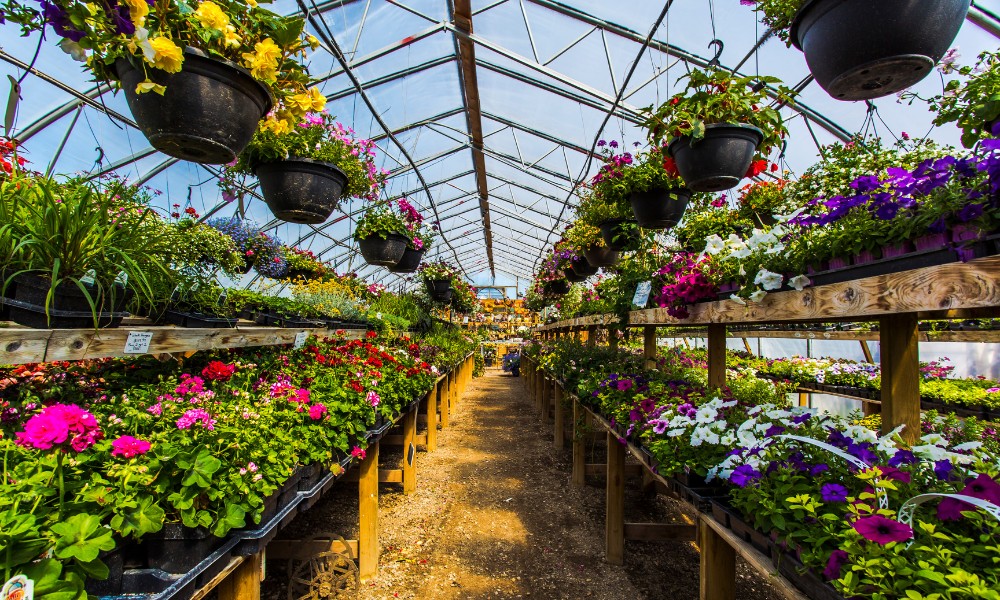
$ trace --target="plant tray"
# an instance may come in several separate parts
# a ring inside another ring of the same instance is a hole
[[[812,600],[844,600],[842,596],[828,583],[810,569],[806,569],[793,555],[772,544],[772,562],[779,573]]]
[[[7,313],[7,318],[17,323],[31,328],[46,329],[81,329],[94,328],[94,318],[92,313],[88,311],[70,311],[54,309],[49,310],[49,318],[47,318],[44,307],[32,303],[5,297],[0,297],[0,304]],[[120,326],[124,317],[129,316],[128,312],[101,312],[98,317],[98,326],[102,328],[114,328]]]
[[[160,321],[186,328],[235,328],[238,322],[237,318],[229,318],[213,315],[201,313],[189,313],[171,310],[166,310]]]

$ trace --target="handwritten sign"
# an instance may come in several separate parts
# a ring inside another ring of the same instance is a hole
[[[639,283],[632,302],[636,308],[645,308],[651,291],[651,281],[647,281]]]
[[[294,341],[293,348],[298,350],[304,346],[309,334],[307,331],[301,331],[296,334]]]
[[[130,331],[125,344],[124,354],[145,354],[149,352],[149,347],[153,336],[153,332]]]

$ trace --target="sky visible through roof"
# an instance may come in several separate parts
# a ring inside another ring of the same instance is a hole
[[[407,196],[428,216],[436,208],[443,234],[428,257],[459,263],[475,285],[517,285],[523,292],[540,258],[572,216],[574,182],[595,172],[600,162],[586,159],[598,137],[630,144],[646,140],[637,124],[640,109],[672,96],[676,79],[690,66],[712,58],[711,40],[722,40],[721,64],[729,68],[744,60],[741,73],[777,76],[791,87],[809,75],[802,54],[773,36],[752,52],[765,30],[752,11],[735,0],[675,0],[646,50],[641,45],[665,5],[660,1],[562,0],[471,0],[472,42],[474,46],[495,272],[491,277],[460,63],[452,0],[303,0],[322,31],[338,45],[373,106],[417,166],[426,190],[406,156],[387,136],[334,56],[322,49],[311,55],[310,70],[329,99],[328,110],[359,133],[378,140],[380,166],[391,171],[385,197]],[[172,202],[194,207],[202,216],[235,214],[239,207],[222,202],[215,168],[175,160],[153,150],[130,122],[130,113],[121,94],[102,93],[86,72],[50,40],[19,37],[16,26],[0,27],[0,74],[20,77],[38,49],[34,67],[47,77],[25,77],[14,135],[22,139],[34,168],[59,173],[115,171],[163,192],[155,202],[165,213]],[[958,145],[956,127],[931,128],[932,114],[922,105],[900,104],[894,96],[874,101],[874,119],[865,103],[840,103],[812,82],[798,97],[815,118],[809,125],[796,109],[784,108],[790,134],[784,166],[798,174],[819,159],[816,145],[834,142],[839,134],[867,131],[891,139],[904,133]],[[285,242],[311,250],[332,261],[341,272],[351,270],[397,290],[412,282],[363,263],[350,236],[363,203],[347,198],[327,223],[312,227],[275,221],[263,201],[252,198],[244,207],[247,217],[266,225]],[[998,48],[997,37],[968,21],[955,41],[963,64],[972,63],[979,52]],[[942,78],[937,72],[912,89],[925,97],[941,92]],[[297,0],[279,0],[268,7],[282,14],[301,12]],[[1000,0],[976,1],[977,6],[1000,14]],[[599,136],[598,131],[619,93],[623,99]],[[621,87],[634,62],[635,70],[623,93]]]

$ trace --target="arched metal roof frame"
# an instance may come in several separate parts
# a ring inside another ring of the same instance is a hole
[[[528,277],[551,236],[560,225],[580,178],[571,173],[569,154],[585,156],[589,165],[592,152],[562,135],[543,132],[515,117],[503,116],[479,106],[476,72],[491,72],[590,108],[625,122],[638,123],[639,111],[625,101],[661,76],[664,71],[657,71],[629,91],[616,80],[606,35],[645,45],[687,66],[706,67],[709,59],[657,38],[655,28],[646,36],[628,27],[557,0],[496,0],[472,10],[471,0],[446,0],[447,20],[440,20],[395,0],[385,1],[431,24],[427,27],[397,42],[353,58],[364,29],[364,17],[348,61],[331,35],[326,48],[341,64],[320,78],[329,82],[345,75],[355,84],[327,94],[331,100],[360,96],[364,99],[367,90],[416,76],[454,62],[458,71],[463,105],[427,118],[405,122],[389,130],[373,104],[370,110],[386,131],[373,137],[378,142],[393,141],[399,154],[384,147],[384,155],[399,164],[390,174],[390,179],[417,177],[421,186],[399,195],[426,193],[425,208],[442,209],[439,220],[463,220],[460,230],[472,225],[482,231],[484,246],[466,248],[471,242],[467,240],[453,246],[444,230],[442,240],[462,268],[464,257],[485,255],[491,272],[495,278],[494,246],[503,246],[504,260],[517,262],[517,273]],[[93,86],[81,92],[1,49],[0,58],[19,69],[28,71],[72,96],[70,100],[38,118],[20,132],[24,140],[76,113],[62,141],[63,145],[84,106],[98,110],[127,127],[136,127],[130,118],[105,106],[103,99],[107,86]],[[549,66],[552,62],[597,32],[603,41],[615,96],[581,82]],[[505,4],[519,4],[533,58],[529,58],[473,32],[472,19]],[[589,27],[546,60],[540,60],[525,3],[550,10]],[[352,70],[389,59],[397,51],[427,39],[450,34],[456,51],[361,82]],[[364,208],[360,208],[304,232],[297,244],[318,235],[332,242],[320,253],[336,252],[335,261],[350,263],[357,250],[349,235],[341,240],[326,234],[325,229],[346,220],[350,223]],[[457,141],[460,145],[425,156],[410,157],[406,148],[395,136],[430,129]],[[545,227],[524,213],[533,213],[555,221],[544,238],[511,229],[520,238],[494,238],[490,220],[491,208],[501,217],[534,230]],[[420,168],[436,166],[468,148],[473,156],[473,169],[462,169],[427,185]],[[851,131],[800,102],[791,109],[800,116],[818,146],[812,123],[843,140]],[[358,3],[362,0],[335,0],[307,5],[299,0],[300,9],[311,16],[315,27],[330,29],[325,20],[329,13]],[[441,201],[434,198],[430,190],[470,176],[475,175],[477,190]],[[970,11],[969,20],[997,36],[1000,32],[1000,19],[981,2]],[[528,163],[521,153],[515,132],[553,145],[540,157]],[[150,147],[104,164],[94,176],[124,168],[156,155]],[[515,169],[545,185],[567,193],[565,200],[497,170],[500,165]],[[490,146],[483,140],[508,129],[513,137],[518,156]],[[472,197],[479,201],[480,221],[464,219],[473,209],[449,213],[452,202],[461,204]],[[149,181],[178,162],[167,158],[153,165],[139,179]],[[556,153],[561,153],[568,169],[565,174],[538,163]],[[441,122],[464,113],[468,130],[463,132]],[[736,68],[740,68],[770,35],[767,31]],[[498,123],[502,128],[484,135],[484,122]],[[539,250],[522,242],[525,236],[543,244]],[[521,68],[506,66],[489,57],[495,54]],[[473,56],[476,47],[488,52],[486,58]],[[812,81],[808,76],[795,86],[804,89]],[[207,177],[218,175],[217,169],[203,167]],[[212,214],[224,208],[220,203],[207,212]],[[559,215],[553,214],[549,202],[559,207]],[[533,208],[537,203],[545,201],[544,211]],[[365,17],[373,1],[365,0]],[[507,187],[509,197],[496,192]],[[487,158],[497,162],[489,169]],[[501,182],[491,188],[489,179]],[[535,198],[534,205],[524,195]]]

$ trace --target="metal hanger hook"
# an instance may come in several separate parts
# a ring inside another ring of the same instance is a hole
[[[708,64],[708,66],[715,67],[719,66],[720,62],[721,55],[724,49],[724,42],[719,39],[714,39],[708,44],[708,48],[717,47],[716,52],[714,56]]]

